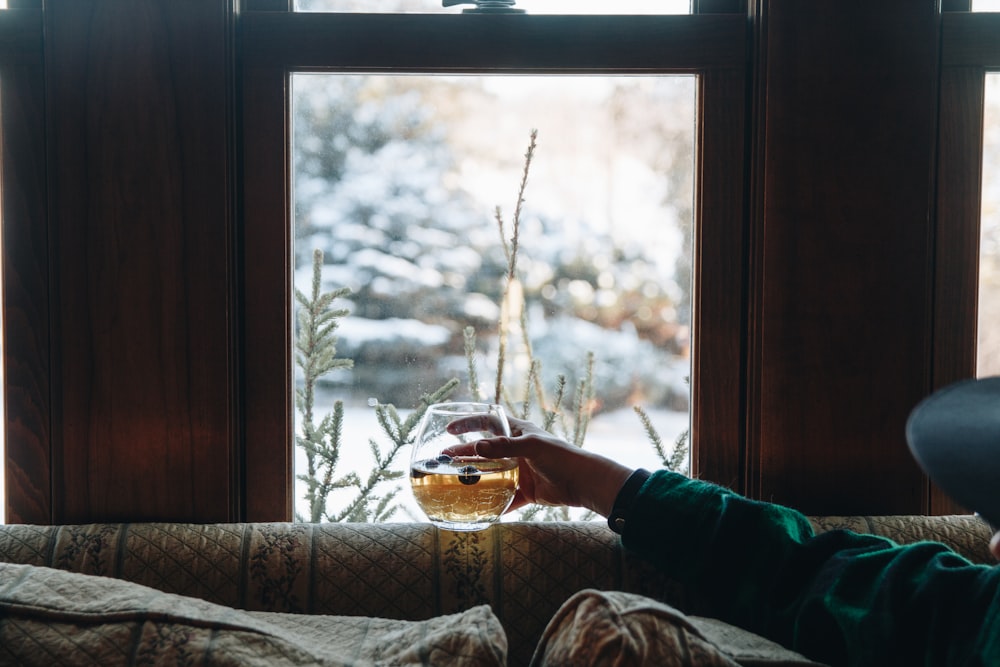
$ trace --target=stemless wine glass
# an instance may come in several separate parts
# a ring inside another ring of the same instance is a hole
[[[489,459],[476,456],[471,447],[459,447],[499,434],[486,426],[493,423],[501,435],[511,435],[503,407],[494,404],[467,402],[448,402],[429,406],[418,427],[411,456],[410,477],[411,487],[416,501],[432,523],[441,528],[456,531],[472,531],[484,529],[496,522],[510,505],[518,487],[518,463],[515,458]],[[448,433],[447,426],[459,417],[482,417],[481,428],[458,434]],[[448,448],[458,448],[459,452],[443,453]]]

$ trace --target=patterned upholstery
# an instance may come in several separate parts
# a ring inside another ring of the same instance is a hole
[[[22,564],[0,563],[0,664],[26,667],[79,666],[92,667],[170,665],[228,665],[244,667],[338,667],[349,665],[412,667],[507,667],[504,627],[486,604],[460,613],[419,621],[379,619],[360,616],[309,615],[238,610],[191,597],[171,594],[126,581]]]
[[[989,544],[992,533],[987,523],[975,515],[928,516],[916,515],[812,517],[810,519],[816,532],[838,529],[844,529],[859,533],[868,533],[883,536],[902,544],[924,541],[941,542],[973,562],[991,564],[995,562],[989,550]]]
[[[708,615],[681,587],[623,550],[617,537],[601,522],[505,523],[477,533],[452,533],[424,524],[296,524],[292,523],[194,524],[147,523],[62,526],[0,525],[0,561],[38,565],[128,580],[162,590],[244,610],[363,616],[408,620],[422,620],[488,603],[506,629],[511,665],[527,664],[548,621],[567,599],[582,589],[617,590],[649,596],[694,614]],[[814,517],[817,530],[843,528],[884,535],[902,543],[925,538],[944,542],[975,561],[988,562],[989,527],[974,516],[945,517]]]

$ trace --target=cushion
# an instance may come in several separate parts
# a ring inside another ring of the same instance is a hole
[[[762,667],[767,666],[814,667],[818,664],[761,637],[715,620],[688,616],[669,605],[638,595],[615,591],[605,592],[588,589],[578,593],[565,602],[548,624],[532,659],[533,667],[658,665],[664,667]]]
[[[451,665],[501,667],[506,664],[507,641],[501,624],[486,605],[424,621],[406,621],[375,618],[243,611],[188,597],[170,594],[126,581],[29,565],[0,564],[0,664],[37,665],[96,665],[175,664],[271,666],[312,665]]]
[[[822,664],[809,660],[800,654],[785,648],[772,641],[750,632],[715,619],[695,616],[689,616],[689,620],[703,636],[736,661],[742,667],[767,667],[771,666],[792,667],[822,667]]]

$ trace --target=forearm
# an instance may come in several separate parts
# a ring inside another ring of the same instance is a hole
[[[995,664],[1000,657],[999,612],[998,569],[972,565],[940,545],[924,544],[904,548],[884,539],[839,531],[814,537],[806,517],[790,509],[748,500],[718,487],[661,471],[643,487],[636,499],[623,539],[625,546],[644,555],[669,574],[690,585],[711,604],[720,618],[754,631],[829,664],[873,665],[888,664],[928,665]]]
[[[581,463],[577,464],[577,473],[574,477],[573,487],[578,499],[573,505],[584,507],[601,515],[607,517],[622,486],[634,470],[602,456],[585,452],[580,452],[584,455]]]

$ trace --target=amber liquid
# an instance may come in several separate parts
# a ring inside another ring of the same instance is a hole
[[[411,469],[410,479],[415,500],[430,520],[443,526],[459,530],[475,530],[495,522],[511,504],[518,485],[518,472],[517,461],[512,459],[501,459],[493,460],[474,457],[457,457],[448,461],[427,460],[414,463]]]

